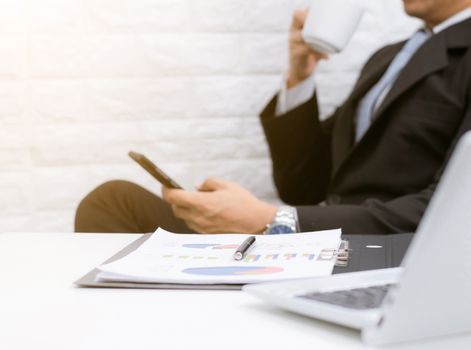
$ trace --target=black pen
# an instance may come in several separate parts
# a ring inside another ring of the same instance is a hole
[[[254,236],[250,236],[238,247],[233,256],[234,259],[238,261],[242,260],[247,252],[255,242],[256,241],[256,237]]]

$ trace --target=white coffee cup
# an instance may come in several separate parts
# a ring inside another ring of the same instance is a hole
[[[303,39],[313,50],[328,54],[338,53],[344,49],[350,40],[358,26],[364,12],[364,8],[348,0],[313,0],[310,7],[309,13],[303,28]]]

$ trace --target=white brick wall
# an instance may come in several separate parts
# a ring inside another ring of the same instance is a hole
[[[287,33],[293,9],[306,6],[309,1],[298,0],[0,0],[0,231],[72,231],[75,206],[83,196],[97,185],[109,179],[122,178],[136,182],[158,193],[159,185],[127,158],[127,150],[143,151],[187,187],[192,187],[207,176],[216,176],[238,181],[266,200],[277,200],[271,182],[270,163],[257,114],[278,87],[287,62]],[[365,59],[380,45],[406,37],[418,24],[402,15],[400,0],[355,0],[369,8],[360,29],[345,52],[330,59],[319,68],[318,87],[323,115],[327,114],[344,99]]]

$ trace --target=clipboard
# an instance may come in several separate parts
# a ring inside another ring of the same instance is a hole
[[[100,271],[95,268],[81,278],[74,282],[74,284],[80,287],[95,288],[119,288],[142,289],[173,289],[196,290],[241,290],[242,285],[226,284],[214,284],[210,285],[204,284],[177,284],[155,283],[116,282],[96,281],[96,276]],[[144,235],[127,246],[103,263],[109,263],[122,258],[134,251],[148,239],[151,237],[152,233]]]
[[[396,234],[392,235],[342,235],[342,243],[338,251],[325,252],[332,253],[332,257],[338,259],[332,274],[396,267],[400,265],[409,245],[413,238],[413,234]],[[78,287],[89,288],[119,288],[142,289],[171,289],[194,290],[241,290],[243,285],[239,284],[179,284],[157,283],[115,282],[96,281],[96,276],[100,271],[95,268],[73,283]],[[149,238],[151,237],[152,233],[144,235],[133,242],[103,263],[109,263],[124,257],[135,250]]]
[[[333,274],[390,268],[399,267],[414,236],[414,233],[400,233],[402,234],[379,235],[342,235],[342,240],[346,240],[349,242],[348,247],[348,263],[342,265],[337,263],[333,270]]]

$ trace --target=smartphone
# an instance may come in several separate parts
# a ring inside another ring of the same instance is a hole
[[[170,188],[179,189],[183,188],[170,177],[147,158],[142,154],[136,152],[130,151],[128,154],[131,158],[144,168],[147,172],[160,182],[163,185]]]

